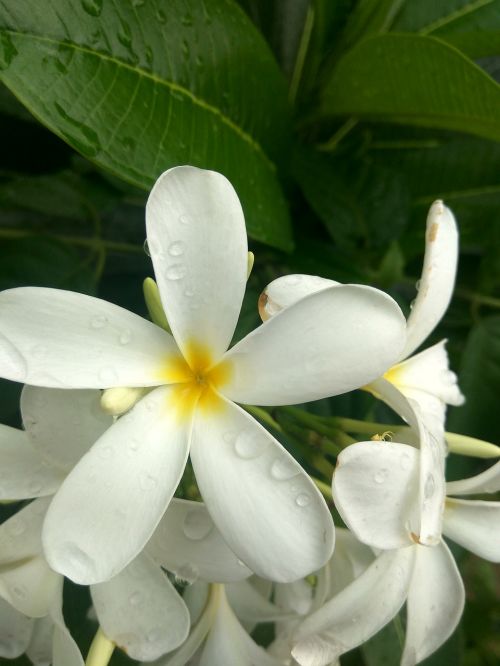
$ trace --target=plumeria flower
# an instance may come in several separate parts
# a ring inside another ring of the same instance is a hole
[[[53,630],[54,639],[72,642],[62,620],[62,576],[50,569],[42,550],[41,531],[51,498],[71,468],[114,420],[100,411],[100,392],[96,390],[70,391],[24,386],[21,398],[21,410],[26,432],[5,426],[0,427],[0,459],[4,476],[0,481],[0,497],[20,499],[38,498],[0,526],[0,595],[27,617],[42,618],[46,631]],[[91,586],[91,593],[99,621],[106,635],[134,658],[151,660],[178,647],[189,633],[189,620],[187,608],[151,554],[141,553],[111,581]],[[240,565],[217,533],[203,505],[174,500],[168,529],[153,537],[158,543],[156,550],[162,547],[164,537],[170,543],[172,554],[170,559],[164,552],[163,561],[171,568],[179,559],[196,557],[197,543],[205,540],[198,534],[188,545],[183,538],[193,522],[198,526],[203,522],[212,534],[208,547],[219,560],[213,566],[224,567],[222,575],[229,580],[238,580],[252,573]],[[79,663],[75,652],[71,663]],[[185,519],[180,522],[174,518],[179,515]]]
[[[267,653],[265,649],[256,644],[239,621],[228,599],[225,586],[221,584],[213,584],[207,587],[203,586],[194,587],[195,597],[192,601],[193,614],[192,616],[193,628],[187,640],[175,653],[155,662],[155,666],[228,666],[232,665],[245,666],[279,666],[283,663]],[[243,603],[247,619],[264,621],[284,616],[283,610],[268,604],[263,607],[263,599],[257,601],[246,589],[246,594],[234,595],[239,597],[240,609]]]
[[[49,509],[42,537],[50,566],[79,583],[97,583],[113,577],[140,552],[158,524],[181,478],[189,452],[201,493],[211,516],[231,549],[258,575],[280,581],[295,580],[320,567],[330,557],[333,546],[333,523],[326,504],[315,486],[292,456],[236,402],[269,405],[299,403],[341,393],[370,382],[385,372],[399,357],[404,343],[404,320],[396,303],[380,291],[360,286],[342,286],[311,295],[258,328],[228,350],[242,301],[247,275],[247,247],[243,213],[234,189],[221,174],[180,166],[162,175],[151,192],[146,209],[148,243],[161,298],[173,335],[126,310],[98,299],[66,291],[35,288],[13,289],[0,294],[0,367],[5,378],[37,385],[68,388],[149,387],[153,389],[101,436],[64,481]]]
[[[418,282],[418,293],[407,321],[405,341],[397,362],[394,366],[384,373],[384,377],[406,396],[419,404],[423,415],[431,430],[437,429],[438,434],[443,429],[446,404],[461,405],[464,399],[458,387],[456,375],[450,371],[444,340],[416,355],[411,356],[436,327],[448,307],[454,287],[458,255],[458,235],[456,223],[452,213],[440,200],[432,204],[427,218],[426,233],[426,246],[421,278]],[[315,276],[303,275],[289,275],[277,279],[269,285],[260,297],[259,311],[264,321],[309,294],[330,288],[338,283]],[[375,392],[384,399],[383,387],[376,387]]]
[[[411,666],[421,661],[437,649],[453,632],[461,616],[464,603],[463,583],[453,557],[444,540],[434,547],[425,547],[416,543],[413,531],[419,470],[419,450],[408,445],[369,441],[354,444],[341,453],[333,484],[335,503],[345,522],[360,540],[381,552],[377,560],[348,587],[303,623],[296,635],[297,643],[294,654],[303,666],[318,666],[367,640],[394,616],[406,600],[407,608],[406,640],[401,662],[402,666]],[[443,534],[476,554],[493,562],[500,562],[500,502],[462,499],[448,497],[444,508]],[[473,478],[447,483],[448,495],[467,495],[500,491],[500,462]]]
[[[275,585],[275,591],[274,595],[275,603],[287,610],[295,612],[292,617],[275,625],[275,640],[268,649],[270,653],[279,658],[286,664],[293,666],[299,663],[292,655],[292,649],[296,648],[297,636],[301,634],[301,625],[308,622],[307,617],[313,616],[340,592],[369,567],[375,558],[372,549],[356,539],[354,535],[345,528],[337,528],[336,535],[336,546],[332,557],[326,565],[318,572],[314,588],[305,579],[297,582],[303,584],[299,587],[297,583]]]

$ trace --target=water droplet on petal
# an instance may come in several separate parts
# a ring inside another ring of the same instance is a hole
[[[417,292],[420,288],[421,284],[421,280],[419,280],[421,279],[417,280],[415,285]]]
[[[407,453],[403,453],[400,458],[400,465],[401,469],[406,470],[408,470],[411,466],[411,457]]]
[[[110,459],[113,455],[113,448],[110,446],[103,446],[105,447],[101,447],[98,451],[98,454],[101,459],[106,459],[104,460]]]
[[[178,219],[179,219],[179,222],[184,225],[187,225],[191,223],[191,219],[188,215],[184,214],[181,214]]]
[[[186,249],[186,244],[182,241],[178,241],[171,243],[168,248],[168,253],[172,256],[179,256],[183,255]]]
[[[277,480],[284,481],[292,478],[300,474],[300,471],[294,463],[286,458],[281,457],[275,459],[272,464],[270,472],[272,477]]]
[[[164,633],[164,629],[161,627],[157,627],[152,629],[147,633],[146,637],[148,642],[154,643],[159,641],[163,637]]]
[[[187,270],[185,264],[174,264],[167,269],[166,274],[167,279],[174,281],[181,280],[186,276]]]
[[[257,430],[250,429],[242,431],[238,434],[234,443],[234,447],[237,454],[240,458],[247,459],[252,459],[261,455],[268,445],[268,440]]]
[[[142,604],[144,600],[144,597],[142,592],[138,590],[137,590],[130,595],[128,600],[130,605],[133,606],[138,606]]]
[[[150,490],[154,489],[157,485],[157,478],[148,473],[142,473],[139,478],[139,482],[140,486],[143,490]]]
[[[206,510],[199,508],[191,510],[185,515],[183,523],[183,531],[187,538],[194,540],[202,540],[210,533],[213,527],[213,523]]]
[[[101,329],[105,327],[108,321],[107,317],[104,315],[96,315],[91,318],[90,323],[90,327],[93,329]]]
[[[120,333],[119,340],[120,344],[122,345],[126,345],[130,342],[132,338],[132,334],[130,330],[131,329],[125,329]]]
[[[310,504],[311,498],[310,494],[304,493],[300,493],[295,499],[295,503],[300,507],[305,507]]]
[[[424,498],[426,499],[430,499],[433,495],[435,491],[435,482],[434,478],[432,474],[429,474],[426,479],[424,487]]]
[[[384,468],[379,470],[374,474],[373,479],[377,484],[381,484],[385,482],[387,478],[388,474],[388,470]]]
[[[13,585],[10,589],[11,593],[16,597],[20,599],[25,599],[28,595],[28,591],[26,587],[27,586],[17,584]]]

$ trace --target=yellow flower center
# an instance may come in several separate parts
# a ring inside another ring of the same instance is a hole
[[[230,378],[232,370],[230,361],[225,360],[215,364],[209,349],[204,345],[193,341],[186,344],[184,357],[178,354],[167,357],[160,371],[161,379],[167,384],[175,384],[174,390],[170,394],[168,407],[176,412],[178,418],[184,420],[190,417],[195,407],[208,411],[218,411],[223,408],[223,401],[217,392]]]

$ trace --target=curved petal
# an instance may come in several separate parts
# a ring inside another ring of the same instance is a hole
[[[449,359],[445,347],[447,340],[443,340],[438,343],[396,365],[385,373],[385,378],[393,384],[405,395],[408,389],[429,394],[435,397],[444,403],[458,406],[463,404],[465,400],[457,384],[457,376],[449,368]]]
[[[70,291],[35,287],[10,289],[0,293],[0,365],[3,377],[28,384],[58,388],[104,388],[120,386],[154,386],[164,383],[162,369],[168,356],[179,352],[171,335],[150,322],[120,307],[99,299]]]
[[[321,567],[329,558],[332,552],[334,539],[333,522],[325,502],[314,484],[293,457],[256,421],[239,407],[221,399],[221,408],[216,412],[205,414],[200,410],[196,414],[193,427],[191,457],[200,490],[210,514],[229,546],[248,567],[260,576],[279,582],[289,582],[302,577]]]
[[[419,471],[420,523],[418,531],[418,541],[423,545],[435,545],[440,542],[441,537],[442,519],[446,491],[444,470],[446,451],[444,439],[444,423],[432,422],[436,429],[430,430],[418,405],[415,401],[407,399],[394,385],[384,378],[380,378],[370,385],[370,389],[404,419],[418,436],[420,453],[419,458]]]
[[[20,430],[0,424],[0,456],[1,460],[0,479],[0,500],[12,500],[46,496],[54,494],[62,481],[63,475],[56,470],[48,467],[38,452],[34,450],[26,433]]]
[[[239,560],[226,544],[203,503],[174,498],[162,518],[146,547],[148,554],[160,565],[182,578],[182,573],[186,568],[196,572],[198,579],[210,582],[227,582],[238,581],[250,576],[252,572]]]
[[[375,558],[375,556],[372,549],[358,540],[350,531],[344,528],[336,528],[336,544],[333,556],[327,565],[329,568],[328,585],[325,597],[330,598],[337,594],[368,568]]]
[[[67,472],[71,470],[74,466],[113,422],[113,418],[102,411],[100,407],[100,398],[101,394],[99,390],[72,390],[40,388],[25,385],[21,395],[21,412],[24,426],[33,446],[50,465]]]
[[[42,522],[51,498],[39,498],[0,525],[0,542],[2,546],[0,553],[0,595],[20,612],[32,617],[41,617],[47,614],[54,592],[62,579],[59,575],[52,571],[41,554],[41,535]]]
[[[384,373],[398,357],[404,341],[404,318],[395,301],[381,291],[365,286],[343,285],[326,289],[308,296],[274,316],[247,336],[228,352],[225,358],[231,362],[231,376],[222,389],[225,396],[238,402],[263,405],[279,405],[305,402],[346,392],[364,385]]]
[[[354,444],[342,451],[338,457],[337,464],[332,483],[332,488],[335,504],[344,521],[360,541],[371,546],[385,550],[409,546],[412,542],[411,532],[415,530],[414,506],[418,495],[418,451],[411,446],[386,442],[367,441]]]
[[[383,553],[355,580],[318,610],[305,619],[298,627],[295,634],[295,645],[291,654],[301,666],[326,666],[343,654],[366,641],[390,621],[398,612],[406,598],[415,556],[415,547],[409,547]]]
[[[447,491],[447,495],[464,495],[486,493],[494,493],[500,491],[500,461],[483,472],[472,477],[447,483],[446,487]]]
[[[416,557],[408,593],[406,639],[400,666],[413,666],[426,658],[441,646],[453,632],[459,621],[464,607],[465,595],[463,583],[454,559],[445,543],[441,542],[438,546],[432,547],[415,546]]]
[[[443,530],[448,537],[477,555],[492,562],[500,562],[500,502],[491,502],[475,500],[464,500],[447,498],[445,510]]]
[[[91,594],[99,622],[105,634],[133,659],[151,661],[176,648],[184,642],[189,632],[189,614],[186,606],[182,599],[159,566],[142,553],[116,576],[109,581],[91,586]]]
[[[160,520],[181,478],[188,455],[189,423],[180,423],[171,400],[175,394],[174,387],[160,387],[145,397],[129,412],[109,428],[66,478],[51,504],[45,522],[42,536],[46,557],[53,568],[78,583],[88,584],[106,581],[124,568],[143,548]]]
[[[49,666],[52,662],[53,645],[54,623],[50,615],[37,619],[34,624],[33,633],[28,647],[26,650],[26,654],[34,666]]]
[[[429,335],[445,313],[451,298],[454,286],[458,256],[458,233],[456,223],[452,212],[440,201],[435,201],[430,208],[427,219],[425,255],[418,293],[407,323],[407,341],[401,357],[403,359],[410,355]]]
[[[50,615],[54,623],[53,644],[53,657],[52,666],[84,666],[84,662],[78,646],[69,631],[65,624],[62,611],[63,597],[63,580],[61,576],[59,589],[54,596],[52,605],[50,611]]]
[[[4,599],[0,598],[0,658],[13,659],[18,657],[25,652],[30,642],[33,630],[33,619],[29,618],[14,608]]]
[[[253,623],[266,622],[274,622],[280,620],[293,618],[294,614],[290,610],[286,610],[276,605],[261,595],[249,581],[245,580],[238,583],[234,583],[226,586],[226,596],[233,611],[240,620]],[[279,586],[289,588],[305,581],[298,581],[295,583]]]
[[[199,666],[218,666],[222,664],[244,666],[253,666],[257,664],[261,666],[277,666],[281,663],[266,653],[264,649],[256,644],[239,623],[228,603],[223,590],[221,590],[221,595],[210,632],[207,637],[199,662]]]
[[[167,170],[157,181],[148,199],[146,210],[146,221],[148,244],[164,309],[175,337],[188,362],[192,343],[206,345],[213,361],[217,361],[229,346],[237,321],[245,289],[247,273],[247,244],[244,217],[239,200],[231,184],[222,174],[189,166],[183,166]]]
[[[308,295],[315,293],[329,287],[338,286],[338,282],[312,275],[290,274],[276,279],[269,284],[262,293],[259,299],[258,307],[261,318],[264,321]]]

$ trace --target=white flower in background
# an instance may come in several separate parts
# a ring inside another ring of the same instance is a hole
[[[342,393],[374,380],[398,359],[404,342],[404,320],[396,303],[380,291],[360,286],[342,286],[309,296],[252,332],[228,351],[242,301],[247,275],[247,247],[243,214],[235,191],[221,174],[181,166],[162,175],[151,192],[146,209],[148,243],[162,301],[173,335],[128,311],[95,298],[70,292],[36,288],[13,289],[0,294],[0,367],[5,378],[37,385],[68,388],[156,387],[107,430],[64,481],[49,509],[42,537],[50,566],[79,583],[98,583],[116,574],[141,551],[164,513],[181,478],[189,454],[207,508],[231,549],[258,575],[280,581],[291,581],[319,568],[330,557],[333,546],[333,523],[325,502],[302,468],[265,429],[233,402],[271,405],[298,403]]]
[[[401,662],[403,666],[411,666],[423,660],[445,642],[458,624],[464,605],[463,583],[451,552],[443,540],[436,546],[426,547],[416,544],[413,532],[419,472],[419,450],[407,445],[371,441],[354,444],[341,453],[333,482],[335,503],[345,522],[359,539],[382,553],[355,581],[314,614],[307,618],[296,633],[295,657],[302,666],[321,666],[371,637],[395,615],[406,601],[407,607],[406,641]],[[459,499],[448,497],[444,511],[443,534],[478,555],[493,562],[500,562],[500,502]],[[447,483],[448,494],[459,495],[497,492],[500,488],[500,462],[473,478]]]
[[[395,386],[408,398],[418,403],[422,410],[423,418],[431,429],[443,429],[446,404],[461,405],[464,399],[458,387],[456,375],[450,371],[444,340],[416,355],[411,356],[436,327],[448,307],[454,287],[458,255],[458,235],[456,223],[452,213],[440,200],[431,205],[427,219],[425,253],[421,277],[418,283],[418,292],[406,324],[406,339],[397,364],[384,373],[384,377]],[[302,275],[289,275],[277,279],[268,285],[259,300],[259,310],[263,321],[307,296],[339,284],[339,283],[314,276]],[[377,391],[384,400],[383,387]]]
[[[267,653],[265,649],[256,644],[237,617],[237,609],[253,627],[257,621],[264,622],[286,617],[286,613],[261,597],[247,582],[231,586],[217,584],[205,585],[196,583],[186,590],[186,601],[191,610],[192,629],[188,639],[175,653],[155,662],[155,666],[279,666],[283,663]],[[233,588],[232,594],[228,594],[229,587]]]

